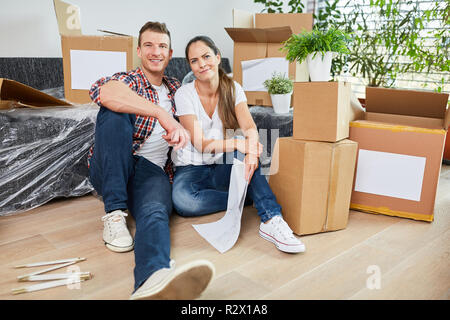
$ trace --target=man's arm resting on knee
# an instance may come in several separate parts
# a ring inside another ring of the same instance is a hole
[[[135,114],[142,116],[148,116],[157,118],[163,128],[167,131],[167,135],[162,137],[170,143],[168,144],[175,145],[176,150],[177,149],[184,146],[188,140],[188,134],[182,126],[166,111],[161,107],[140,96],[124,83],[117,80],[110,80],[99,88],[100,101],[103,106],[115,112]]]
[[[101,105],[115,112],[134,114],[144,116],[149,116],[159,118],[161,111],[166,112],[159,106],[140,96],[124,83],[117,80],[110,80],[99,88]]]

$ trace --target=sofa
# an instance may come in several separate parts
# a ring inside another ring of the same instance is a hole
[[[0,216],[22,212],[37,207],[55,198],[80,196],[92,192],[93,188],[88,179],[87,154],[93,143],[96,115],[99,108],[93,104],[78,104],[71,107],[20,108],[0,111]],[[60,99],[64,98],[62,58],[0,58],[0,78],[8,78],[25,84]],[[265,150],[261,158],[262,166],[267,169],[270,165],[271,151],[277,136],[292,136],[292,113],[284,115],[274,114],[272,108],[254,106],[249,109],[259,129],[266,129],[261,131],[262,141]],[[184,58],[174,56],[166,69],[166,74],[177,78],[185,83],[193,80],[188,63]],[[226,72],[231,72],[228,58],[222,58],[222,65]]]

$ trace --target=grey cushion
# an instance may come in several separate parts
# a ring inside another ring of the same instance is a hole
[[[0,78],[6,78],[14,80],[40,90],[42,89],[59,87],[64,86],[63,67],[62,58],[40,58],[13,57],[11,58],[0,58]]]
[[[278,114],[274,112],[272,107],[252,106],[249,109],[255,123],[258,129],[260,138],[260,142],[264,147],[263,153],[260,159],[262,167],[269,167],[272,155],[272,151],[277,138],[280,137],[285,137],[292,136],[293,130],[293,110],[285,114]]]

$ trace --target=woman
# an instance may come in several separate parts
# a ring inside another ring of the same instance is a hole
[[[256,126],[249,112],[244,91],[239,84],[228,77],[220,66],[221,57],[218,49],[210,38],[205,36],[198,36],[189,41],[184,53],[197,80],[183,86],[176,92],[175,101],[180,122],[190,132],[191,142],[184,148],[172,153],[172,158],[176,167],[173,188],[173,204],[179,215],[187,217],[203,215],[226,210],[233,154],[237,151],[245,155],[245,178],[249,182],[247,194],[253,202],[261,219],[259,234],[265,239],[274,243],[279,250],[287,252],[303,252],[305,248],[304,244],[294,236],[292,231],[281,216],[281,208],[277,202],[264,176],[260,172],[258,161],[262,149]],[[245,140],[232,137],[238,128],[245,134]]]

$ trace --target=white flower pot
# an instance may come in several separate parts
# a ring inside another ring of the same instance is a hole
[[[275,113],[281,114],[286,113],[288,113],[290,108],[292,92],[291,93],[285,94],[270,94],[273,108]]]
[[[326,52],[323,57],[320,52],[317,52],[316,56],[313,58],[314,53],[309,54],[306,59],[308,65],[309,73],[311,81],[330,81],[331,65],[333,54],[333,52]]]

